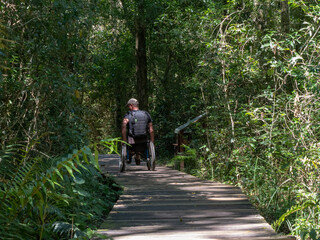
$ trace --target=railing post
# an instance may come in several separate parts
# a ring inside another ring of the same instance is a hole
[[[180,163],[180,171],[183,171],[184,169],[184,160],[181,160]]]

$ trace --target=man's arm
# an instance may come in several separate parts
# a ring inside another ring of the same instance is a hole
[[[129,119],[125,118],[124,117],[122,124],[122,140],[125,142],[127,142],[127,132],[126,134],[127,129],[127,125],[129,121]]]
[[[154,144],[154,134],[153,125],[151,121],[149,124],[149,131],[151,140]]]

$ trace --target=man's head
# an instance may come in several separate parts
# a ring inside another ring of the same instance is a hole
[[[128,106],[130,110],[134,110],[138,109],[139,105],[139,103],[137,99],[133,98],[129,99],[129,101],[127,102],[127,106]]]

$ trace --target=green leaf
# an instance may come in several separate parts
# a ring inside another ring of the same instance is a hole
[[[96,146],[95,147],[94,152],[95,150],[94,159],[94,165],[100,172],[101,170],[100,171],[99,158],[99,153]]]
[[[61,179],[62,181],[63,179],[63,177],[60,172],[59,169],[56,169],[54,170]]]
[[[312,229],[309,234],[310,236],[313,240],[317,240],[317,231],[316,233],[315,229]]]
[[[75,178],[74,174],[73,173],[72,168],[65,164],[66,165],[63,165],[67,170],[72,177]]]
[[[79,177],[76,177],[73,179],[76,184],[80,185],[85,183],[85,180],[84,179]]]

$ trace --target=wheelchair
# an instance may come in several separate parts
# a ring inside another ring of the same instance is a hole
[[[134,157],[136,164],[136,165],[140,165],[141,160],[146,161],[146,163],[148,170],[156,171],[155,170],[155,148],[153,142],[149,140],[145,142],[133,144],[130,146],[126,145],[122,145],[121,154],[121,156],[119,162],[119,168],[120,172],[124,172],[126,168],[126,164],[131,162]]]

